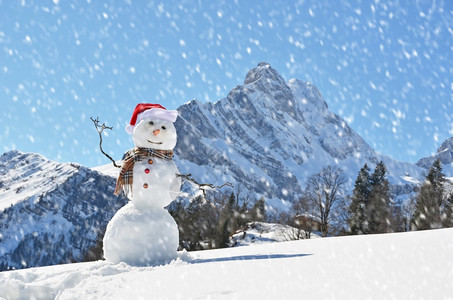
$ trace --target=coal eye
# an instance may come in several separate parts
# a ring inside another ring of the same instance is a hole
[[[149,125],[154,125],[154,123],[155,122],[151,121],[150,120]]]
[[[167,128],[164,126],[160,127],[164,130]]]

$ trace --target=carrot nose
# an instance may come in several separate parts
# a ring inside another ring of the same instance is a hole
[[[153,133],[156,137],[160,132],[160,131],[161,130],[157,129],[153,131]]]

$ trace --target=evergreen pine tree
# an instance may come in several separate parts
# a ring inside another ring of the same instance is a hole
[[[215,210],[209,202],[208,203],[202,195],[194,198],[187,208],[185,213],[184,228],[183,230],[185,246],[190,250],[199,250],[208,248],[212,248],[212,242],[216,234],[216,228],[217,218]]]
[[[257,201],[252,208],[250,212],[251,221],[265,222],[266,218],[265,205],[265,201],[264,197],[261,197],[260,200]]]
[[[390,200],[389,183],[386,177],[386,169],[384,164],[382,161],[377,164],[374,172],[370,178],[370,191],[368,200],[365,206],[365,216],[366,214],[368,224],[367,233],[385,233],[390,231]]]
[[[225,206],[222,210],[221,215],[219,219],[218,233],[217,237],[216,246],[219,248],[224,248],[228,247],[231,234],[236,230],[235,226],[236,220],[236,216],[235,212],[236,205],[235,196],[232,192]]]
[[[352,199],[351,203],[349,207],[349,225],[351,234],[359,234],[366,233],[367,229],[365,209],[370,193],[371,189],[370,184],[370,177],[369,173],[370,169],[366,163],[361,169],[358,174],[353,192]]]
[[[445,200],[445,202],[443,206],[442,222],[442,226],[445,228],[453,227],[453,193],[450,193],[449,197]]]
[[[415,212],[412,221],[412,228],[415,230],[422,230],[438,228],[442,227],[441,216],[441,207],[443,203],[443,197],[444,189],[443,185],[445,180],[445,176],[442,172],[442,167],[439,159],[437,159],[430,169],[425,181],[422,185],[420,191],[417,196]]]
[[[82,261],[86,262],[91,261],[102,260],[104,259],[103,246],[103,238],[105,233],[105,229],[99,232],[96,240],[96,244],[93,246],[87,251],[82,259]]]

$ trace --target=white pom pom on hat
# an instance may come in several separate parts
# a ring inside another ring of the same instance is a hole
[[[131,119],[129,124],[125,128],[127,133],[132,134],[134,128],[137,123],[146,118],[165,120],[167,121],[174,122],[176,121],[178,114],[178,110],[166,110],[166,108],[159,104],[143,103],[139,103],[135,108]]]

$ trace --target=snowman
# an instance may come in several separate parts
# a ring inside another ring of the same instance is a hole
[[[137,105],[133,113],[130,123],[126,128],[127,133],[131,134],[135,147],[126,153],[117,182],[115,194],[125,193],[130,201],[116,213],[107,226],[103,242],[105,260],[115,263],[124,262],[130,265],[140,266],[155,265],[166,263],[176,258],[179,241],[179,236],[177,224],[171,216],[164,208],[174,200],[179,192],[181,183],[177,175],[178,169],[172,160],[173,152],[177,139],[174,123],[179,113],[174,110],[166,110],[162,105],[143,103]]]

